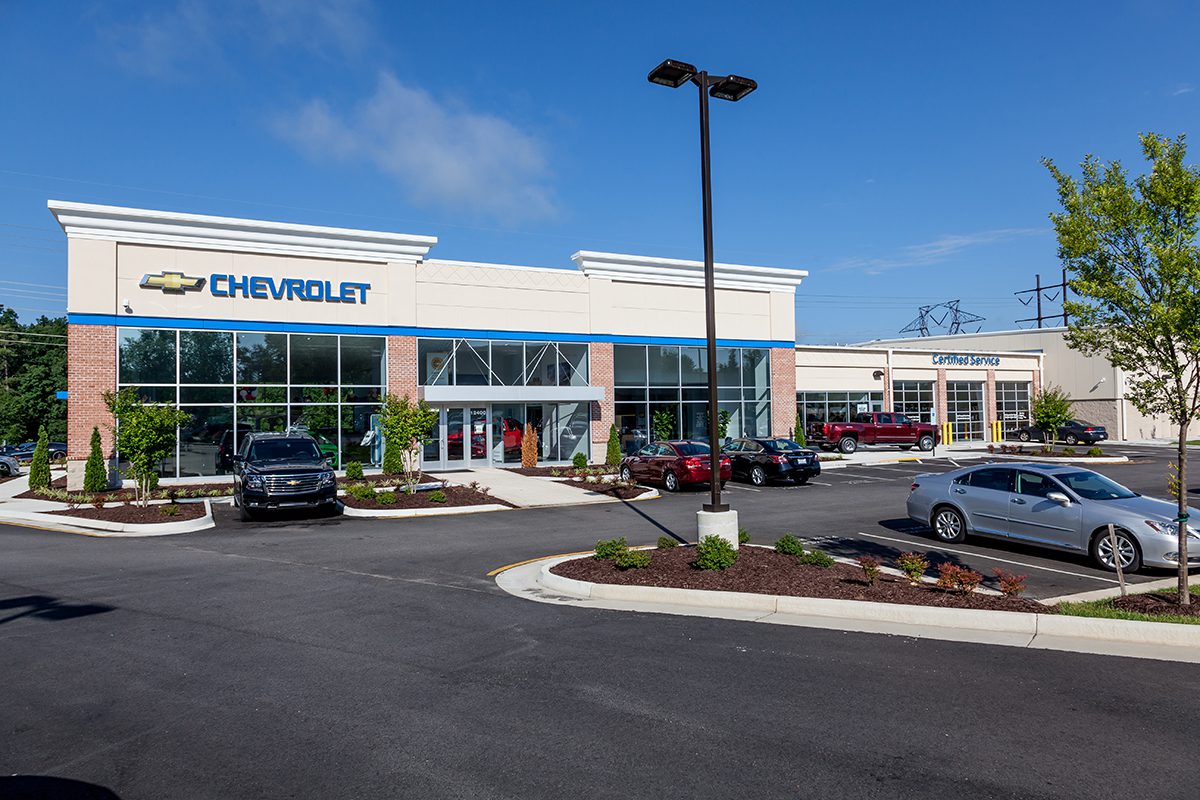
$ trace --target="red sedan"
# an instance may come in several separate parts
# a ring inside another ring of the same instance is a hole
[[[683,485],[709,483],[711,479],[710,450],[707,443],[694,441],[662,441],[648,444],[635,454],[624,458],[621,463],[620,473],[622,480],[660,483],[669,491],[676,491]],[[722,455],[720,459],[719,477],[722,488],[731,477],[732,473],[730,457]]]

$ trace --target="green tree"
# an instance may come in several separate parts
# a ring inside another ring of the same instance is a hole
[[[147,504],[150,492],[157,484],[159,463],[174,453],[177,439],[177,429],[191,420],[191,415],[170,405],[143,402],[134,389],[127,387],[117,392],[105,392],[104,398],[105,405],[114,418],[113,432],[117,450],[122,460],[129,463],[124,474],[136,483],[136,492],[142,506]]]
[[[1064,390],[1056,386],[1048,385],[1035,395],[1031,404],[1031,416],[1035,424],[1043,433],[1045,441],[1049,444],[1053,443],[1057,438],[1059,430],[1074,417],[1070,398]]]
[[[1048,158],[1043,161],[1056,183],[1062,212],[1050,214],[1057,237],[1060,258],[1070,273],[1069,287],[1077,298],[1066,302],[1065,309],[1072,319],[1066,337],[1067,345],[1088,355],[1102,355],[1127,374],[1126,397],[1145,415],[1167,415],[1177,428],[1179,603],[1188,606],[1188,516],[1187,433],[1200,405],[1200,247],[1196,244],[1200,211],[1200,168],[1184,164],[1186,147],[1183,135],[1173,140],[1146,133],[1140,137],[1143,154],[1150,166],[1149,173],[1131,179],[1119,162],[1104,164],[1089,154],[1081,163],[1082,177],[1078,180],[1057,168]]]
[[[90,443],[90,452],[85,467],[83,486],[85,492],[93,493],[100,492],[106,489],[108,484],[108,473],[102,450],[102,440],[98,428],[94,427]]]
[[[438,418],[438,412],[427,404],[423,399],[413,403],[407,394],[401,399],[389,393],[380,408],[380,422],[384,445],[382,472],[388,475],[403,475],[407,491],[412,494],[420,478],[419,457],[420,448],[427,443]],[[469,436],[469,432],[464,432],[464,436]]]
[[[620,444],[620,439],[618,431],[615,424],[610,426],[610,430],[608,438],[605,462],[607,466],[617,466],[620,462],[622,458],[622,454]]]
[[[0,440],[11,442],[27,441],[35,438],[40,427],[45,425],[51,441],[63,441],[66,436],[66,403],[56,398],[56,391],[66,389],[66,318],[39,317],[33,324],[21,325],[14,310],[0,307],[0,332],[4,341],[0,341]]]
[[[803,416],[798,412],[796,413],[794,427],[794,435],[793,440],[802,446],[806,446],[806,437],[803,425]]]
[[[49,439],[46,429],[43,425],[39,430],[37,441],[33,454],[28,477],[30,490],[49,488],[51,482],[49,464]]]

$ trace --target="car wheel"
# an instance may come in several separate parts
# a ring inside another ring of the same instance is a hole
[[[750,471],[749,475],[751,483],[756,486],[763,486],[766,482],[766,475],[761,466],[755,465]]]
[[[810,481],[810,476],[805,475],[795,479],[795,483],[798,485],[805,485]]]
[[[1127,532],[1117,528],[1115,535],[1117,542],[1117,550],[1120,555],[1121,565],[1124,572],[1135,572],[1141,568],[1141,554],[1135,539]],[[1107,530],[1103,530],[1093,538],[1091,550],[1092,557],[1100,567],[1107,571],[1115,572],[1116,568],[1112,545]]]
[[[927,435],[920,438],[917,445],[919,450],[927,452],[932,450],[934,445],[934,439],[930,436]]]
[[[254,521],[255,517],[254,512],[247,508],[239,498],[236,498],[239,510],[239,514],[241,521],[246,522]]]
[[[1079,440],[1077,436],[1072,433],[1068,433],[1065,437],[1064,441],[1068,445],[1073,446],[1077,444]]]
[[[63,464],[66,460],[66,453],[62,451],[56,451],[50,454],[50,459],[52,463],[57,464]]]
[[[672,471],[667,471],[664,475],[663,482],[664,480],[664,488],[669,492],[676,492],[679,488],[679,482],[677,477]]]
[[[932,523],[932,527],[936,536],[940,541],[948,543],[962,542],[966,537],[966,524],[962,514],[953,508],[946,506],[936,510]]]
[[[620,477],[621,481],[627,483],[632,482],[633,478],[631,470],[628,466],[623,466],[620,471]]]
[[[724,490],[727,482],[723,481],[720,484],[719,489]]]
[[[840,439],[838,449],[844,454],[851,454],[856,452],[858,444],[856,438],[849,436],[845,436]]]
[[[0,477],[7,477],[11,475],[10,469],[7,464],[0,463]]]
[[[1023,430],[1018,433],[1018,439],[1023,442],[1029,442],[1031,439],[1030,433],[1026,430]]]

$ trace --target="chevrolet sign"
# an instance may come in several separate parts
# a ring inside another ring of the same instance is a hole
[[[349,281],[336,283],[326,280],[314,280],[295,278],[276,278],[260,276],[237,276],[230,274],[212,274],[207,278],[187,275],[173,271],[165,271],[156,275],[146,274],[138,284],[143,288],[159,289],[165,293],[178,294],[201,290],[207,285],[212,296],[222,298],[241,297],[252,299],[296,300],[334,303],[365,304],[367,292],[371,287],[370,283]]]

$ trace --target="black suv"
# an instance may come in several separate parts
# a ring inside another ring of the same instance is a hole
[[[244,520],[252,519],[257,511],[291,508],[312,508],[332,513],[336,508],[336,483],[334,473],[312,436],[296,433],[250,433],[245,436],[239,452],[233,456],[235,499]]]

